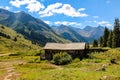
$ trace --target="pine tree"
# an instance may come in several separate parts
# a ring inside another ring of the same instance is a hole
[[[17,40],[16,36],[13,40],[16,42]]]
[[[98,42],[99,41],[95,40],[93,42],[93,47],[98,47]]]
[[[113,48],[120,47],[120,25],[119,20],[120,19],[116,18],[114,24],[113,37],[112,42],[112,46]]]
[[[112,42],[113,32],[111,30],[108,37],[107,46],[112,48]]]
[[[103,47],[103,37],[101,35],[99,42],[100,40],[100,47]]]
[[[91,48],[90,47],[89,41],[86,46],[87,49]]]
[[[106,26],[104,30],[103,41],[103,47],[107,47],[107,43],[109,32],[109,30]]]

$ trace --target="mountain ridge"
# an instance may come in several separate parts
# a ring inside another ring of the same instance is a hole
[[[74,35],[77,34],[76,36],[72,36],[72,38],[76,37],[78,39],[74,39],[77,40],[75,41],[80,40],[84,42],[89,42],[89,43],[93,42],[94,39],[99,39],[99,37],[103,35],[104,29],[104,27],[102,26],[93,27],[91,26],[86,26],[86,27],[82,29],[70,26],[62,25],[58,26],[52,26],[53,29],[63,37],[66,39],[67,39],[67,37],[62,35],[64,33],[69,32],[68,34],[71,35],[70,33],[71,33],[71,30],[70,30],[68,29],[72,29],[72,32],[73,31],[75,32],[71,34]],[[69,39],[67,40],[71,40],[73,39]]]
[[[73,42],[82,42],[80,41],[86,42],[86,41],[83,36],[79,35],[72,27],[64,25],[59,25],[61,26],[52,26],[53,30],[57,33],[59,33],[59,35],[60,35],[64,38]]]
[[[0,23],[8,27],[13,29],[19,33],[21,33],[25,38],[30,40],[34,43],[36,44],[36,43],[40,45],[44,45],[48,42],[63,42],[61,43],[68,42],[82,42],[80,41],[85,42],[89,42],[91,43],[94,39],[98,39],[99,37],[103,35],[104,27],[100,26],[96,27],[89,26],[89,25],[82,29],[76,28],[73,26],[59,25],[61,26],[50,26],[40,19],[36,18],[35,18],[29,14],[28,14],[23,11],[16,13],[11,12],[3,9],[0,9]]]

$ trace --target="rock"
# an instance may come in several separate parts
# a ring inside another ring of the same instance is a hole
[[[106,69],[104,68],[98,68],[100,69],[96,69],[96,71],[106,71]]]
[[[112,59],[111,58],[110,63],[114,64],[118,64],[116,62],[116,59]]]
[[[20,66],[25,64],[23,62],[19,62],[18,65]]]
[[[102,66],[103,68],[107,68],[109,66],[107,64],[103,64]]]

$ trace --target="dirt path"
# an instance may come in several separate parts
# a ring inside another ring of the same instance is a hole
[[[1,70],[2,68],[5,72],[3,76],[1,78],[0,76],[0,80],[16,80],[17,77],[21,75],[15,71],[15,67],[12,65],[16,65],[24,62],[22,61],[18,61],[14,60],[16,61],[4,62],[0,62],[0,63]]]
[[[6,54],[0,54],[0,56],[6,56],[12,53],[8,53]]]
[[[13,65],[19,62],[15,61],[11,61],[9,62],[0,62],[0,70],[1,68],[4,72],[3,76],[0,77],[0,80],[12,80],[19,75],[19,73],[18,75],[15,71],[15,69]],[[7,53],[5,54],[0,54],[0,56],[7,56],[12,53]]]

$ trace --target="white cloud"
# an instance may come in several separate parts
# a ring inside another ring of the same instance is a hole
[[[87,10],[85,8],[82,8],[78,9],[78,11],[82,11]]]
[[[13,0],[9,2],[11,3],[9,4],[11,4],[16,7],[20,8],[21,5],[23,5],[27,4],[26,1],[22,0]],[[29,0],[27,0],[27,1],[28,1]]]
[[[97,22],[98,25],[107,26],[109,27],[113,25],[111,24],[107,21],[100,21],[102,22]]]
[[[62,25],[60,24],[66,25],[77,26],[81,26],[81,23],[74,22],[62,21],[57,21],[53,23],[56,25]]]
[[[55,14],[63,14],[67,16],[74,17],[84,17],[89,16],[87,14],[82,12],[82,13],[80,12],[85,10],[85,8],[82,8],[78,9],[78,10],[73,7],[69,4],[67,4],[57,3],[48,5],[46,9],[44,5],[44,3],[43,5],[40,1],[34,0],[11,0],[10,3],[11,5],[16,7],[19,8],[24,5],[25,6],[27,6],[24,8],[28,9],[29,12],[39,12],[40,16],[43,17],[51,16]]]
[[[98,19],[100,17],[98,16],[93,16],[93,18]]]
[[[51,24],[51,22],[49,21],[43,21],[47,24]]]
[[[84,17],[89,16],[87,14],[79,12],[82,11],[86,10],[84,9],[86,8],[82,8],[77,10],[74,8],[69,4],[55,3],[56,4],[52,4],[47,7],[44,11],[40,11],[39,13],[41,16],[42,17],[51,16],[55,14],[63,14],[67,16],[74,17]]]
[[[40,10],[40,9],[44,9],[44,5],[40,4],[42,3],[36,2],[34,3],[29,3],[27,7],[26,7],[29,11],[30,12],[36,12]]]
[[[11,2],[10,0],[10,5],[11,3],[13,7],[14,6],[18,8],[19,8],[23,5],[26,5],[26,9],[28,9],[28,11],[32,12],[36,12],[40,10],[45,8],[43,4],[36,0],[12,0]]]
[[[64,25],[76,27],[80,27],[82,24],[77,22],[73,22],[65,21],[58,21],[54,22],[48,21],[43,21],[47,24],[52,25]]]
[[[44,11],[40,11],[39,14],[41,14],[42,17],[49,16],[55,15],[54,14],[54,10],[55,10],[63,5],[61,4],[63,3],[55,3],[57,4],[52,4],[47,7]]]
[[[93,24],[91,25],[95,24],[96,26],[99,25],[108,27],[112,27],[112,24],[108,21],[99,21],[99,22],[95,20],[93,21],[85,21],[86,24]]]
[[[6,10],[10,10],[10,7],[6,6],[5,8]]]
[[[4,6],[0,6],[0,8],[7,9],[5,10],[10,10],[10,7],[9,6],[5,6],[4,8]]]

